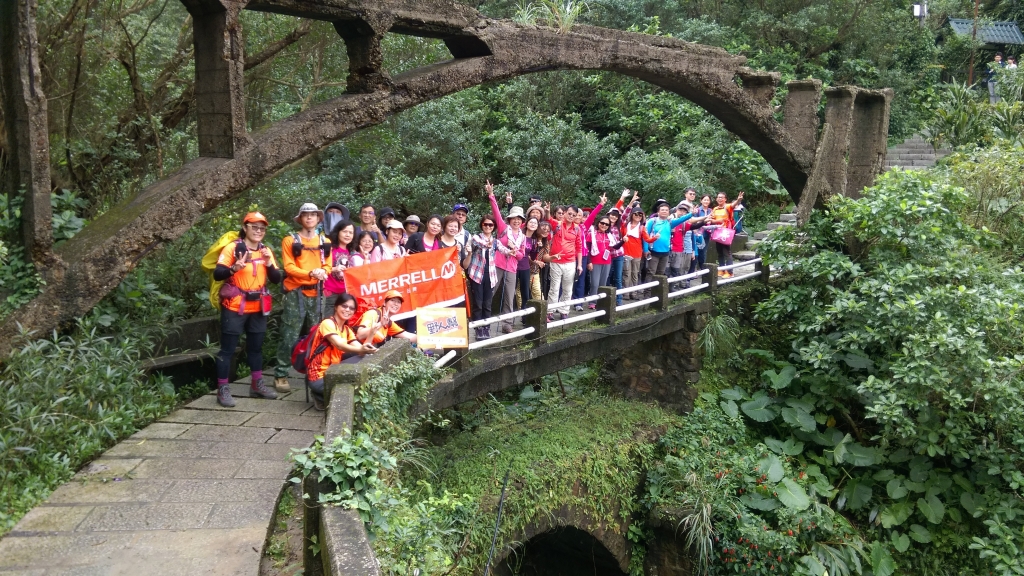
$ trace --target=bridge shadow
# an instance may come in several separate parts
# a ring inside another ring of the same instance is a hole
[[[539,534],[511,551],[506,558],[494,567],[493,574],[502,576],[626,576],[614,555],[596,538],[584,530],[571,526],[564,526]]]

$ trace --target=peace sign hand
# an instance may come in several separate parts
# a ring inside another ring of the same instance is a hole
[[[486,180],[485,191],[488,193],[489,197],[493,198],[494,186],[490,183],[489,179]]]

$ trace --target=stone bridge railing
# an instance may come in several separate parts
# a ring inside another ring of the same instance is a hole
[[[711,295],[731,284],[751,280],[769,281],[769,268],[759,259],[721,268],[725,270],[751,269],[730,278],[719,278],[717,267],[674,278],[655,276],[651,282],[620,290],[602,286],[598,295],[573,301],[569,304],[596,302],[597,311],[547,323],[547,303],[530,300],[525,309],[513,314],[524,319],[525,329],[473,344],[462,356],[450,353],[438,360],[437,366],[454,362],[455,372],[441,380],[414,411],[439,410],[523,384],[540,377],[597,358],[609,358],[638,346],[649,347],[651,342],[682,331],[693,341],[701,323],[698,318],[713,313],[713,298],[683,299],[684,295]],[[357,511],[314,505],[322,485],[312,476],[304,483],[304,492],[312,497],[305,516],[305,573],[315,576],[376,575],[380,573],[369,539]],[[414,351],[404,339],[386,343],[377,353],[356,364],[338,364],[328,370],[325,381],[328,397],[325,432],[327,442],[358,425],[359,417],[355,404],[356,391],[376,372],[401,361]],[[650,289],[651,297],[618,305],[615,296]],[[646,394],[664,404],[682,404],[684,409],[686,401],[655,390]],[[603,526],[576,526],[591,533],[603,531]],[[675,377],[695,382],[696,370]],[[318,559],[310,549],[314,536],[321,552]],[[689,280],[692,286],[671,291],[669,287]],[[504,543],[499,558],[509,553],[512,543]],[[477,326],[501,321],[503,316],[484,320]],[[567,328],[592,325],[595,329],[573,331]],[[677,391],[688,387],[672,386]]]

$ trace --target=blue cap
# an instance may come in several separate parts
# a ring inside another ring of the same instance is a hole
[[[452,213],[453,213],[457,211],[462,210],[466,212],[468,215],[469,209],[465,204],[460,203],[453,206]]]

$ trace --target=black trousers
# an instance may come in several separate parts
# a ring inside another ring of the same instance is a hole
[[[480,284],[469,278],[471,303],[471,320],[479,320],[489,318],[492,314],[493,289],[492,288],[489,274],[485,271]]]

